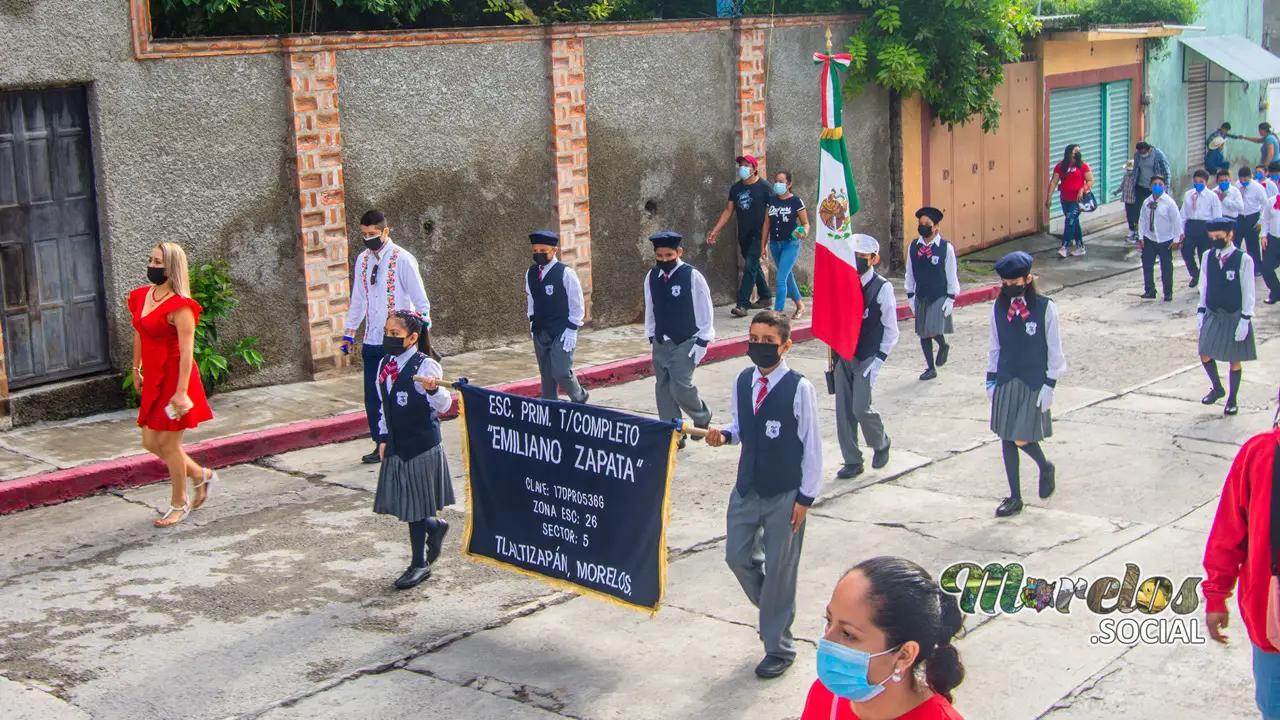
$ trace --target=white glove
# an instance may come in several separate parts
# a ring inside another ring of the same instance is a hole
[[[1203,310],[1197,313],[1198,317],[1197,322],[1197,326],[1198,330],[1202,329],[1205,319],[1206,314]]]
[[[689,357],[693,358],[695,366],[699,365],[702,361],[706,354],[708,349],[706,346],[695,343],[689,354]]]
[[[916,303],[915,298],[916,297],[912,296],[908,298],[908,303],[913,314],[915,314],[916,310]]]
[[[869,378],[870,385],[874,388],[880,370],[885,361],[877,357],[872,362],[863,373],[863,376]]]
[[[1235,333],[1235,340],[1238,342],[1244,341],[1248,335],[1249,331],[1250,320],[1247,318],[1241,318],[1238,323]]]
[[[568,327],[563,333],[561,337],[563,350],[566,352],[571,352],[576,348],[577,330]]]
[[[1043,411],[1048,411],[1050,408],[1054,398],[1054,389],[1046,384],[1041,388],[1037,402],[1037,406]]]
[[[996,384],[994,381],[988,381],[986,384],[986,394],[989,401],[993,400]]]
[[[953,312],[954,306],[954,299],[949,297],[945,299],[943,307],[943,312],[945,316],[951,316]]]

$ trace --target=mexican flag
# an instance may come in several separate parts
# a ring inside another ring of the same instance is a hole
[[[820,145],[819,192],[817,203],[816,243],[812,303],[812,331],[815,337],[829,345],[841,357],[852,360],[857,343],[863,311],[862,287],[856,268],[851,218],[859,209],[859,202],[850,167],[841,124],[841,96],[837,72],[850,66],[851,56],[847,54],[815,53],[814,60],[821,68],[821,97],[822,129]]]

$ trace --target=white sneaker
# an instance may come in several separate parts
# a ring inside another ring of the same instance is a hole
[[[1072,250],[1070,254],[1074,257],[1080,257],[1086,255],[1086,251],[1083,246],[1079,246]]]
[[[1066,247],[1061,247],[1057,253],[1060,258],[1065,258],[1069,255]]]

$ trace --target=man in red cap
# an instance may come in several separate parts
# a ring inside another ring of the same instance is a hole
[[[772,306],[772,294],[762,270],[760,262],[763,248],[762,232],[770,190],[767,183],[760,180],[758,160],[751,155],[736,157],[739,179],[730,188],[727,205],[721,214],[716,225],[707,237],[707,244],[715,244],[718,234],[736,211],[739,248],[745,260],[745,265],[735,307],[731,312],[736,317],[745,317],[750,308],[767,308]],[[753,306],[751,299],[753,285],[759,298]]]

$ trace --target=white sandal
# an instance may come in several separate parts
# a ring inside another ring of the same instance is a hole
[[[168,509],[157,522],[157,523],[166,521],[174,512],[182,512],[183,514],[178,520],[170,524],[161,525],[157,524],[156,527],[162,528],[175,526],[183,521],[191,511],[190,503],[181,507],[177,507],[170,505]]]
[[[210,499],[213,494],[219,479],[217,472],[206,468],[202,468],[202,475],[204,475],[202,482],[193,485],[193,491],[208,485],[204,500],[199,503],[194,505],[191,509],[197,509]]]

